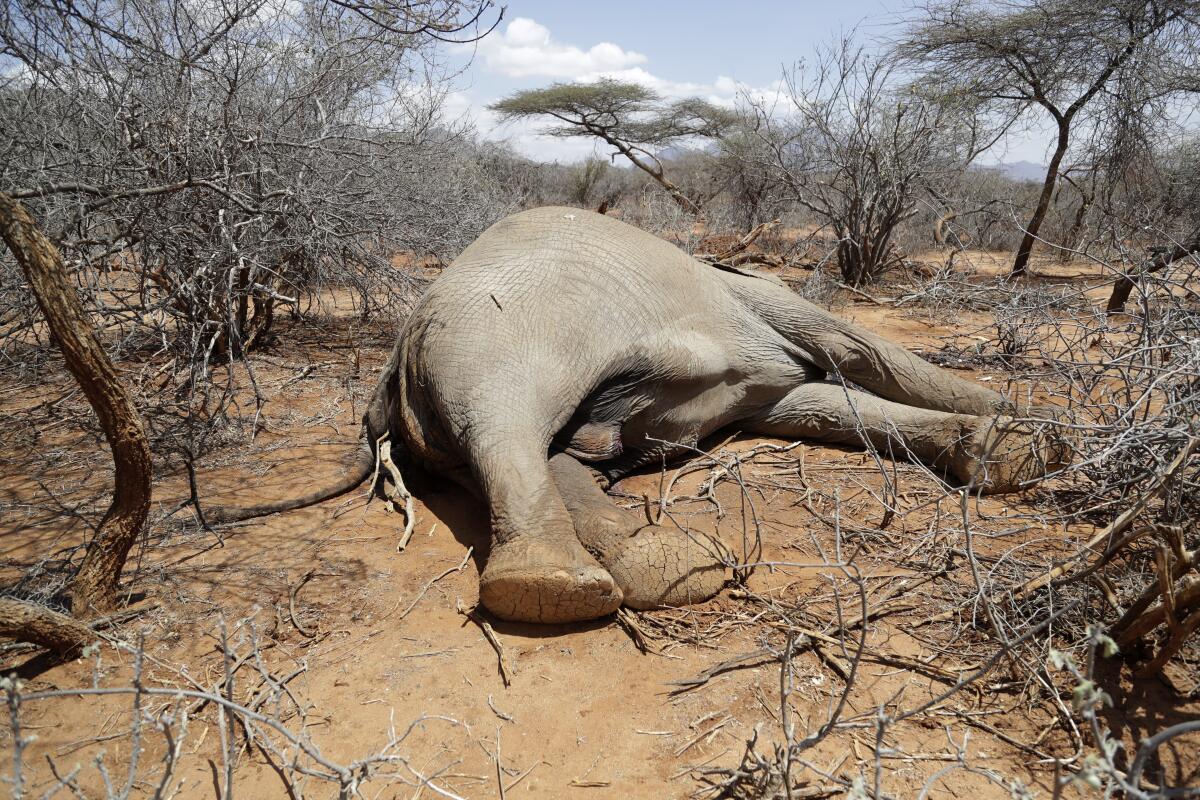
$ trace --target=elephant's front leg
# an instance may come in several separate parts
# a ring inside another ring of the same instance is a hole
[[[560,623],[594,619],[614,612],[621,604],[622,594],[612,576],[582,547],[576,536],[574,525],[549,470],[544,450],[534,437],[491,437],[477,430],[472,455],[475,469],[491,511],[492,541],[489,558],[480,578],[480,600],[497,617],[515,622]]]
[[[641,609],[690,604],[704,601],[716,594],[724,584],[726,559],[719,544],[703,536],[649,523],[639,513],[619,508],[598,486],[591,472],[570,455],[560,454],[550,458],[550,470],[572,519],[580,541],[609,571],[623,594],[625,606]]]
[[[904,405],[831,383],[810,383],[795,388],[775,404],[745,422],[748,429],[764,434],[788,438],[796,437],[861,446],[866,440],[881,453],[893,458],[911,457],[947,470],[964,483],[971,483],[989,493],[1010,492],[1062,466],[1069,456],[1041,426],[1014,422],[1010,419],[950,413]]]

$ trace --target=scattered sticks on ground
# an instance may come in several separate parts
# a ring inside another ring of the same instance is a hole
[[[1197,329],[1196,312],[1160,296],[1161,331],[1142,320],[1098,322],[1086,313],[1078,294],[1047,299],[999,285],[957,284],[939,287],[940,303],[962,289],[961,308],[1001,307],[1002,317],[969,348],[944,350],[972,369],[1003,370],[1017,379],[1009,393],[1058,405],[1069,413],[1051,423],[1072,434],[1077,461],[1065,473],[1021,497],[993,500],[966,496],[920,467],[899,466],[904,492],[879,492],[879,465],[869,458],[794,444],[743,445],[727,440],[660,478],[658,495],[629,497],[659,521],[743,537],[738,573],[747,579],[709,606],[618,614],[617,619],[642,651],[666,658],[706,658],[708,666],[666,688],[672,703],[720,703],[725,687],[753,680],[759,724],[727,708],[671,743],[702,797],[824,797],[859,789],[864,797],[902,796],[889,765],[938,764],[925,775],[936,792],[941,768],[980,775],[993,767],[961,738],[967,726],[992,748],[1009,748],[1058,793],[1071,780],[1095,780],[1130,797],[1148,797],[1181,774],[1168,745],[1195,742],[1195,725],[1167,724],[1108,756],[1095,743],[1115,736],[1102,716],[1105,637],[1115,643],[1140,678],[1162,674],[1169,662],[1195,665],[1200,614],[1197,574],[1197,371],[1194,353],[1184,346]],[[143,730],[181,741],[187,724],[224,733],[224,744],[211,745],[219,782],[238,758],[257,758],[292,780],[309,769],[344,789],[380,779],[456,797],[439,773],[415,772],[397,755],[400,735],[375,760],[322,764],[307,753],[306,700],[296,687],[308,664],[269,665],[287,642],[253,644],[247,625],[239,622],[219,648],[219,676],[173,678],[184,693],[177,696],[138,678],[112,692],[160,705],[170,732],[143,712]],[[15,742],[26,742],[22,705],[96,696],[90,690],[33,693],[9,683],[9,714]],[[480,611],[458,610],[478,627],[496,654],[503,686],[513,684],[511,655]],[[432,576],[387,614],[408,617],[436,584],[468,567],[472,550],[460,562]],[[330,634],[306,627],[297,599],[312,571],[288,587],[288,613],[301,635],[321,641]],[[497,736],[495,775],[479,778],[507,793],[538,765],[519,773],[503,765]],[[913,731],[939,729],[953,722],[949,746],[900,746]],[[911,684],[905,695],[874,694],[869,680],[895,672]],[[825,740],[845,746],[846,758],[831,764],[812,755]],[[904,294],[887,313],[922,313],[921,300]],[[737,736],[745,743],[736,752],[712,752],[699,746]],[[803,523],[778,524],[770,509],[795,508]],[[997,726],[998,704],[1030,726]],[[516,724],[511,713],[488,696],[487,706],[497,719]],[[567,785],[607,787],[610,780],[590,780],[588,771]],[[58,770],[62,788],[79,784],[81,774]],[[777,675],[779,687],[759,685],[756,677]],[[761,554],[768,531],[774,552]]]

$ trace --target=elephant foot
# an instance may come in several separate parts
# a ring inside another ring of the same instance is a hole
[[[616,582],[627,607],[643,609],[703,602],[719,592],[725,581],[725,558],[719,543],[697,534],[688,534],[675,528],[647,524],[639,514],[617,507],[600,488],[593,473],[567,454],[553,456],[550,462],[552,474],[570,514],[579,542],[602,563]]]
[[[480,579],[480,599],[484,606],[499,618],[511,621],[538,623],[566,623],[595,619],[615,612],[622,602],[622,594],[613,578],[573,537],[550,541],[530,536],[520,536],[494,545]]]
[[[624,605],[636,609],[644,609],[692,604],[705,601],[717,594],[725,584],[726,576],[725,559],[718,543],[704,536],[658,525],[646,524],[621,538],[610,537],[604,546],[597,548],[598,557],[611,574],[624,595]]]
[[[973,480],[983,493],[991,494],[1013,492],[1070,463],[1071,450],[1067,441],[1053,424],[1025,421],[1015,421],[1009,417],[1001,417],[995,420],[986,420],[965,438],[960,452],[952,465],[952,472],[965,483]]]

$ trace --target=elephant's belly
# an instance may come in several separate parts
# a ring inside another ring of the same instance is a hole
[[[736,418],[747,402],[746,386],[735,382],[701,387],[673,386],[660,389],[651,405],[627,421],[622,427],[622,439],[626,449],[653,448],[660,441],[672,442],[691,447],[700,439]]]
[[[723,340],[694,331],[674,331],[643,344],[638,355],[628,361],[651,365],[635,372],[621,374],[586,399],[556,439],[558,446],[592,463],[605,462],[604,471],[619,473],[661,457],[681,454],[715,431],[761,412],[817,373],[811,365],[799,362],[767,338],[747,343],[745,336],[729,335]]]
[[[694,447],[699,440],[726,426],[751,416],[779,400],[806,377],[803,372],[789,370],[767,375],[728,372],[720,380],[660,386],[652,394],[653,400],[646,408],[626,421],[622,427],[621,438],[626,451],[646,450],[656,452],[671,451],[662,443],[671,443],[684,447]]]

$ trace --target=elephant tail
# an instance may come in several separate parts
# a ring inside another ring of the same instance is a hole
[[[406,517],[406,532],[411,528],[413,517],[412,500],[395,461],[407,465],[406,451],[398,433],[391,430],[391,420],[396,417],[402,394],[400,384],[405,341],[402,336],[398,341],[376,387],[362,419],[365,442],[353,460],[344,464],[342,476],[303,495],[245,507],[222,507],[202,508],[204,521],[210,524],[235,522],[303,508],[346,494],[373,476],[372,492],[404,506]],[[386,489],[386,481],[392,482],[392,489]]]
[[[204,521],[210,524],[219,524],[235,522],[303,508],[346,494],[360,485],[372,475],[376,460],[374,452],[368,448],[361,448],[355,458],[344,466],[343,476],[300,496],[243,507],[215,507],[202,509]]]

